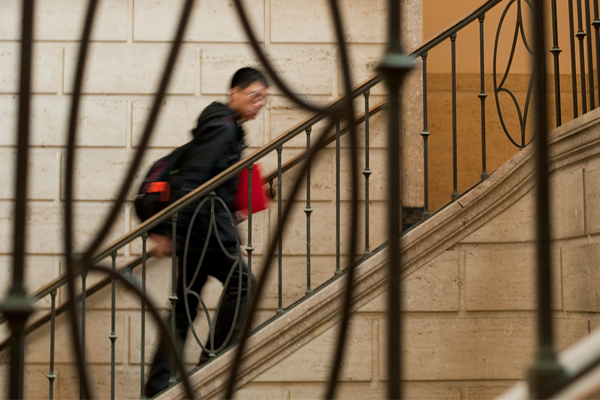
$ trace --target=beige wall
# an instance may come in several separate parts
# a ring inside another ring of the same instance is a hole
[[[492,399],[525,377],[534,359],[536,344],[536,293],[533,152],[528,148],[504,166],[499,173],[456,204],[410,232],[404,246],[403,260],[411,274],[403,280],[404,302],[403,352],[406,399]],[[599,115],[597,110],[550,134],[552,170],[550,177],[551,193],[551,208],[554,335],[557,350],[562,351],[587,336],[600,325],[597,260],[600,249],[600,226],[598,222],[600,159],[597,143]],[[385,361],[389,350],[386,341],[386,292],[364,305],[360,298],[368,293],[359,277],[356,301],[359,305],[349,331],[346,357],[340,379],[339,399],[386,399],[387,374]],[[338,324],[329,324],[319,335],[254,379],[241,390],[240,398],[309,399],[324,396]],[[422,240],[434,255],[438,242],[449,243],[454,237],[462,237],[421,268],[415,267],[419,258],[413,250]],[[476,213],[478,201],[485,210]]]
[[[107,0],[99,2],[82,93],[76,168],[75,209],[75,247],[79,252],[88,245],[103,222],[137,147],[170,46],[183,0]],[[27,289],[32,292],[64,273],[62,226],[66,131],[81,27],[87,3],[79,0],[37,0],[36,5],[33,86],[27,265]],[[197,1],[147,154],[137,176],[141,177],[151,162],[189,139],[199,112],[213,100],[225,101],[229,78],[241,66],[258,64],[239,25],[232,2],[225,0]],[[322,106],[338,98],[343,91],[339,56],[326,1],[252,0],[244,2],[258,37],[274,65],[297,94]],[[0,192],[0,293],[4,296],[10,279],[13,219],[14,176],[21,1],[9,0],[0,2]],[[335,148],[327,148],[312,171],[312,288],[332,278],[335,268]],[[385,49],[386,35],[385,0],[357,0],[341,2],[354,85],[370,78]],[[139,301],[118,286],[116,330],[118,397],[136,397],[139,389],[140,327]],[[110,356],[110,292],[109,288],[87,300],[88,363],[99,395],[106,396]],[[284,240],[284,283],[283,306],[288,306],[305,294],[305,222],[303,189]],[[274,86],[266,108],[256,120],[246,125],[251,152],[280,135],[310,114],[295,107]],[[378,114],[371,121],[371,249],[383,243],[385,186],[385,114]],[[27,339],[27,398],[46,397],[49,354],[49,328],[45,327]],[[76,375],[71,365],[70,341],[64,317],[58,317],[55,396],[62,398],[77,396]],[[148,293],[166,313],[170,291],[170,261],[151,261],[148,270]],[[253,269],[258,270],[278,216],[275,209],[255,215],[253,238],[254,254]],[[410,17],[404,33],[407,50],[422,42],[421,1],[404,2]],[[342,150],[342,233],[347,235],[350,185],[347,175],[349,147],[345,139]],[[138,223],[129,202],[125,205],[107,242],[122,236]],[[259,323],[274,315],[277,307],[276,275],[272,275],[259,316]],[[422,193],[421,170],[404,176],[413,191],[406,195],[412,205],[420,205]],[[412,116],[405,121],[405,135],[420,130],[420,101],[405,104]],[[284,161],[299,153],[306,144],[303,134],[283,148]],[[119,252],[118,266],[142,252],[139,240]],[[209,308],[215,308],[220,286],[213,281],[204,289]],[[420,140],[410,142],[404,165],[412,165],[420,150]],[[384,100],[385,88],[381,85],[371,91],[371,106]],[[153,326],[147,328],[147,362],[156,343]],[[185,356],[192,366],[197,361],[199,350],[190,344]],[[265,173],[276,166],[274,153],[262,162]],[[200,338],[206,337],[206,321],[199,320],[198,327]],[[50,298],[42,300],[40,313],[49,311]],[[420,76],[417,70],[409,84],[420,87]],[[288,190],[294,179],[290,174],[283,183]],[[7,353],[3,353],[0,368],[6,369]],[[65,301],[67,295],[59,290],[57,302]],[[241,226],[244,246],[247,228]],[[364,167],[362,150],[359,171]],[[348,253],[346,240],[341,251]]]

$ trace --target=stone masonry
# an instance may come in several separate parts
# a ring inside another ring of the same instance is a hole
[[[404,324],[403,329],[403,369],[405,397],[409,399],[492,399],[526,377],[529,366],[533,363],[536,346],[534,179],[533,148],[529,146],[506,163],[487,180],[451,205],[406,234],[402,240]],[[552,131],[549,136],[552,238],[553,308],[555,347],[560,353],[585,338],[600,325],[597,261],[600,252],[597,217],[600,161],[600,110],[595,110]],[[239,399],[315,399],[324,396],[337,335],[339,315],[328,321],[324,314],[338,312],[346,282],[338,280],[285,315],[251,339],[247,349],[246,366],[239,375]],[[337,397],[343,399],[386,399],[386,359],[388,352],[386,345],[386,249],[358,267],[353,295],[353,317],[348,334],[347,350],[339,380]],[[231,359],[228,354],[192,375],[192,383],[203,397],[217,398],[228,379],[227,366]],[[181,388],[167,392],[160,399],[181,399],[183,394]]]

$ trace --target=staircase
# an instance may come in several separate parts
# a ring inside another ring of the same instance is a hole
[[[520,378],[533,357],[531,339],[534,335],[534,286],[532,261],[534,248],[532,193],[534,171],[533,148],[529,146],[508,161],[485,181],[465,194],[458,200],[404,234],[402,238],[404,297],[406,312],[406,355],[407,398],[434,398],[435,393],[470,393],[469,399],[477,393],[497,394]],[[558,343],[562,350],[582,339],[582,348],[565,353],[564,359],[573,364],[569,371],[577,372],[596,358],[590,355],[579,361],[573,354],[589,353],[597,341],[597,333],[587,340],[588,328],[598,324],[600,303],[589,303],[598,289],[586,281],[594,276],[596,255],[600,254],[600,244],[587,244],[586,230],[574,231],[573,224],[590,223],[595,213],[593,207],[599,200],[596,190],[600,185],[594,182],[592,192],[583,193],[584,181],[589,185],[600,173],[600,110],[595,110],[552,131],[549,136],[551,159],[551,180],[555,185],[552,198],[556,214],[568,210],[553,228],[555,243],[554,262],[563,273],[557,274],[555,318],[558,324]],[[306,389],[310,368],[322,367],[312,378],[325,381],[328,358],[321,355],[321,347],[337,325],[345,286],[344,278],[339,278],[252,335],[236,385],[241,389],[239,398],[269,398],[275,387],[294,398],[302,393],[320,396],[318,385]],[[385,324],[385,300],[387,249],[383,249],[358,265],[352,302],[355,325],[347,355],[346,376],[341,380],[341,398],[385,398],[385,368],[380,363],[386,352],[383,332],[373,329],[365,334],[363,325]],[[230,351],[189,376],[200,398],[221,398],[234,352]],[[179,386],[161,394],[160,399],[180,399],[186,396]],[[521,387],[520,395],[505,395],[503,399],[526,398]],[[359,368],[369,371],[362,377]]]

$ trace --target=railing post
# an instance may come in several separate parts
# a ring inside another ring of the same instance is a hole
[[[171,316],[170,321],[172,337],[175,343],[177,344],[178,336],[176,330],[176,304],[178,300],[177,291],[177,246],[176,242],[177,232],[177,223],[178,217],[177,213],[174,213],[171,218],[172,234],[172,252],[171,256],[172,266],[172,292],[169,300],[171,303]],[[171,373],[169,381],[169,388],[177,383],[176,376],[176,372],[175,357],[171,356]]]
[[[252,218],[253,210],[252,206],[253,192],[252,177],[254,165],[247,166],[248,174],[248,232],[247,245],[245,248],[247,255],[248,260],[247,264],[249,273],[248,276],[248,293],[251,294],[252,268],[252,255],[254,248],[252,245]],[[248,308],[250,304],[248,301]]]
[[[598,98],[600,103],[600,66],[600,50],[600,22],[598,8],[598,0],[594,0],[594,19],[592,23],[595,33],[596,55],[596,63],[597,67],[596,70],[597,74],[598,90]]]
[[[85,366],[86,360],[86,289],[87,271],[84,266],[81,275],[81,339],[82,361]],[[84,385],[83,380],[80,379],[80,398],[85,398],[85,389]]]
[[[482,171],[479,178],[483,181],[488,178],[486,163],[486,134],[485,103],[487,96],[485,89],[485,76],[484,53],[484,24],[485,14],[479,15],[480,37],[480,77],[481,89],[478,96],[481,104],[481,134],[482,156]]]
[[[578,103],[577,82],[576,59],[575,39],[574,30],[575,30],[574,23],[574,14],[573,0],[568,0],[569,22],[569,30],[571,62],[572,93],[573,103],[573,112],[574,118],[577,118],[579,113],[578,110]]]
[[[341,186],[340,177],[340,123],[338,120],[336,123],[336,198],[335,202],[336,212],[336,268],[334,276],[339,276],[342,272],[340,266],[340,184]]]
[[[423,130],[421,134],[423,140],[424,184],[424,208],[422,216],[422,221],[430,217],[428,193],[428,138],[430,134],[428,130],[427,99],[427,61],[428,53],[426,52],[421,56],[422,60],[422,69],[423,91]]]
[[[140,364],[140,399],[146,399],[145,392],[145,327],[145,322],[146,304],[145,300],[146,292],[146,276],[147,254],[147,244],[148,232],[144,232],[141,237],[142,241],[142,292],[144,296],[141,300],[141,335]]]
[[[592,41],[592,37],[589,31],[591,28],[591,14],[589,0],[585,0],[586,22],[586,30],[587,48],[588,70],[589,73],[588,84],[590,95],[590,110],[595,109],[595,97],[593,69],[594,68],[593,61]]]
[[[583,29],[583,14],[581,0],[577,0],[578,20],[578,30],[576,36],[579,41],[580,67],[582,100],[582,114],[587,113],[587,98],[586,87],[585,54],[584,43],[583,41],[586,35],[585,31]]]
[[[116,313],[116,290],[115,279],[113,275],[111,278],[111,331],[109,337],[111,344],[111,399],[115,399],[115,343],[117,336],[115,331]],[[116,270],[116,262],[117,252],[113,252],[111,255],[111,263],[112,271],[115,272]],[[141,377],[142,375],[142,382],[143,380],[144,374],[142,369]],[[144,249],[145,251],[145,244]],[[143,341],[142,344],[143,347]]]
[[[451,44],[452,82],[452,140],[453,162],[453,190],[451,196],[451,200],[454,201],[460,196],[458,191],[457,164],[457,129],[456,90],[456,32],[450,35]]]
[[[55,289],[50,293],[51,297],[51,316],[50,339],[50,368],[47,377],[49,381],[49,400],[53,400],[54,390],[54,382],[56,378],[54,369],[55,353],[55,329],[56,307],[56,300],[57,290]]]
[[[560,79],[559,56],[562,51],[559,47],[558,38],[558,27],[557,18],[558,20],[557,11],[556,0],[552,0],[551,4],[552,8],[552,20],[553,42],[553,48],[549,51],[553,54],[554,62],[555,92],[555,102],[556,124],[557,127],[562,124],[561,111],[561,106]]]
[[[537,27],[533,31],[533,69],[532,73],[534,78],[534,132],[536,156],[535,160],[536,176],[536,232],[537,240],[536,244],[537,262],[537,295],[538,317],[537,331],[538,345],[535,362],[529,372],[529,383],[530,399],[543,399],[552,395],[550,385],[560,380],[565,375],[557,360],[553,342],[552,303],[552,259],[550,253],[550,203],[548,175],[548,154],[547,135],[548,131],[546,113],[547,100],[546,85],[546,69],[544,45],[545,32],[544,9],[543,0],[534,0],[533,5],[533,16],[532,26]]]
[[[307,221],[307,232],[306,230],[307,238],[306,236],[307,244],[307,268],[306,272],[307,278],[307,285],[305,293],[306,297],[311,296],[313,292],[311,286],[311,232],[310,221],[312,210],[310,200],[311,182],[310,177],[311,167],[309,163],[307,168],[306,177],[306,206],[305,210]],[[308,155],[310,151],[310,138],[312,127],[308,127],[306,130],[307,145],[306,146],[306,154]]]
[[[370,128],[369,123],[370,119],[369,108],[369,100],[370,90],[368,90],[363,93],[365,101],[365,117],[364,121],[365,127],[365,169],[362,171],[365,179],[365,244],[364,257],[367,258],[372,254],[370,250],[369,239],[370,234],[369,227],[370,222],[369,220],[370,194],[369,179],[372,172],[370,169],[369,161],[370,157],[369,138],[369,130]]]
[[[282,297],[282,284],[283,286],[282,277],[282,254],[283,248],[282,244],[283,238],[283,234],[281,231],[278,238],[277,237],[278,243],[278,307],[276,313],[278,316],[284,313]],[[283,184],[282,177],[282,146],[280,146],[275,150],[277,151],[278,185],[278,224],[281,223],[282,217],[282,188]]]

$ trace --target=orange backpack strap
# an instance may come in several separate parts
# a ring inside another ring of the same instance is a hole
[[[170,197],[170,187],[168,182],[151,182],[147,190],[145,191],[148,193],[160,193],[159,200],[159,202],[164,202],[169,201]]]

